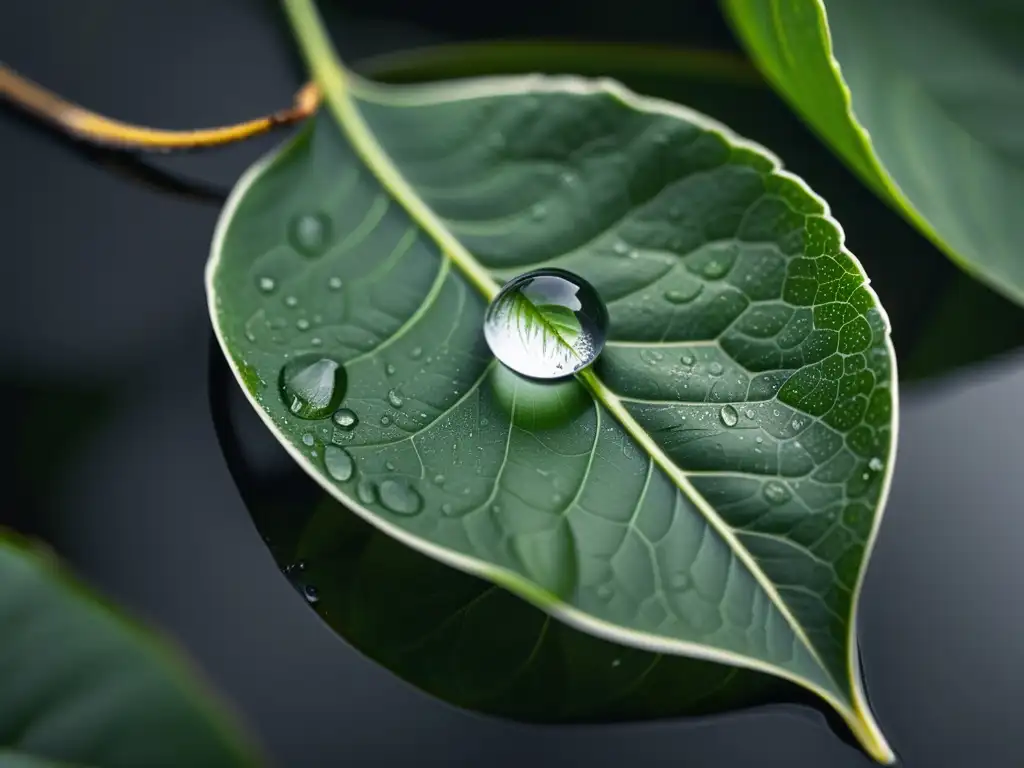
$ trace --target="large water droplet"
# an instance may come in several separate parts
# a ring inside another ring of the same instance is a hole
[[[548,379],[566,377],[590,365],[600,353],[605,343],[608,325],[608,315],[603,301],[590,284],[573,274],[562,270],[546,269],[527,273],[508,282],[487,309],[484,326],[485,337],[490,348],[500,362],[519,374],[533,378]]]
[[[720,418],[723,424],[727,427],[734,427],[738,422],[738,414],[735,408],[731,405],[724,405],[720,410]]]
[[[358,416],[351,410],[343,407],[334,413],[333,418],[335,425],[344,430],[348,431],[354,429],[358,422]]]
[[[363,504],[369,504],[375,502],[377,495],[377,489],[373,482],[367,478],[362,478],[358,483],[356,489],[356,495],[358,500]]]
[[[409,516],[417,514],[422,509],[422,499],[417,491],[403,481],[388,479],[381,483],[378,490],[381,503],[390,511],[396,514]]]
[[[790,500],[791,494],[787,487],[780,482],[772,480],[765,484],[763,488],[763,493],[767,501],[773,505],[780,505]]]
[[[345,370],[337,361],[327,358],[306,355],[290,360],[282,369],[279,380],[279,386],[282,398],[291,413],[303,419],[323,419],[336,409],[345,394],[346,382]]]
[[[326,246],[330,238],[331,221],[324,213],[317,213],[300,215],[293,219],[290,228],[289,236],[293,246],[301,253],[308,256],[314,256],[320,254]]]
[[[324,459],[325,467],[329,475],[334,479],[340,482],[347,482],[352,478],[355,472],[355,464],[353,459],[349,453],[343,448],[333,445],[328,445],[324,451]]]

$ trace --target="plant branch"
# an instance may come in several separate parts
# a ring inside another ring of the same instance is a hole
[[[102,116],[64,99],[0,63],[0,97],[68,135],[90,143],[123,150],[163,151],[196,149],[214,147],[239,141],[306,119],[318,110],[321,100],[320,91],[314,83],[308,83],[297,92],[292,106],[266,116],[233,125],[206,129],[177,131],[156,129],[125,123]]]

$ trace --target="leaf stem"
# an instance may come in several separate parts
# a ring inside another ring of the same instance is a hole
[[[321,102],[320,90],[310,82],[297,91],[292,106],[269,115],[233,125],[197,130],[162,130],[121,122],[90,111],[59,96],[0,63],[0,97],[71,137],[91,143],[123,150],[166,151],[215,147],[247,139],[280,127],[302,121],[316,112]]]

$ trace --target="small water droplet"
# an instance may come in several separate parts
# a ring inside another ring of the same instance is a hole
[[[664,292],[664,297],[667,302],[678,305],[689,303],[691,301],[699,294],[699,291],[693,291],[689,292],[675,289]]]
[[[325,448],[324,455],[324,459],[325,467],[329,475],[334,479],[340,482],[347,482],[352,478],[355,472],[355,464],[350,454],[343,448],[333,445],[329,445]]]
[[[318,603],[320,598],[318,589],[312,585],[306,585],[303,589],[303,594],[308,603],[313,604]]]
[[[664,355],[661,351],[649,348],[645,348],[640,352],[640,356],[643,361],[649,365],[656,365],[664,359]]]
[[[754,411],[752,409],[748,409],[745,411],[745,415],[747,419],[753,419],[755,415]]]
[[[296,328],[299,330],[308,330],[310,326],[309,321],[304,318],[300,318],[296,323]]]
[[[884,465],[881,459],[877,457],[874,457],[869,461],[868,468],[874,472],[879,472],[883,470]]]
[[[395,408],[401,408],[404,403],[404,400],[398,393],[395,389],[390,389],[387,395],[388,402]]]
[[[527,273],[507,283],[488,308],[484,323],[485,338],[491,350],[498,360],[515,372],[532,378],[551,379],[570,375],[590,365],[600,353],[604,345],[608,326],[608,315],[603,301],[590,284],[569,272],[553,269],[544,269]]]
[[[279,387],[282,398],[290,413],[305,419],[317,419],[324,418],[336,409],[338,404],[344,397],[347,379],[344,368],[336,361],[328,358],[313,356],[300,356],[286,363],[282,368],[279,380]]]
[[[421,356],[423,351],[422,348],[418,346],[412,349],[409,356],[413,359],[417,359]]]
[[[687,367],[692,367],[695,361],[694,355],[686,353],[682,355],[680,359],[682,364]]]
[[[446,502],[441,505],[441,511],[444,515],[449,516],[454,515],[454,510],[453,506],[449,503]]]
[[[305,446],[312,447],[315,443],[315,438],[313,434],[309,433],[305,433],[302,437],[302,441]]]
[[[779,505],[788,501],[791,497],[790,492],[786,486],[780,482],[772,480],[766,483],[763,488],[763,495],[768,502],[773,505]]]
[[[713,376],[718,376],[722,374],[724,370],[722,365],[717,362],[713,362],[709,364],[708,369],[709,374]]]
[[[710,260],[703,266],[703,274],[708,278],[713,279],[717,279],[721,277],[726,273],[727,269],[726,265],[716,260]]]
[[[395,365],[388,363],[385,367],[385,371],[388,376],[394,375],[396,371]]]
[[[301,253],[308,256],[317,256],[323,251],[330,239],[331,221],[325,214],[318,212],[317,213],[299,215],[292,220],[289,233],[290,240],[293,246]]]
[[[383,481],[379,487],[379,493],[381,504],[395,514],[409,516],[417,514],[422,509],[422,499],[417,491],[403,481],[389,479]]]
[[[731,405],[724,405],[720,410],[720,418],[723,424],[727,427],[734,427],[738,422],[738,414],[735,408]]]
[[[536,221],[543,220],[547,215],[547,207],[542,203],[536,203],[531,206],[530,213],[532,219]]]
[[[343,282],[340,277],[334,276],[328,279],[328,287],[332,290],[340,290],[343,286]]]
[[[271,277],[261,277],[258,281],[258,286],[260,291],[268,294],[274,292],[277,283]]]
[[[356,492],[357,500],[363,504],[368,504],[372,503],[376,500],[377,490],[373,482],[367,478],[363,478],[357,483]]]
[[[617,240],[612,247],[615,253],[621,255],[625,255],[629,253],[630,249],[629,245],[625,242],[621,240]]]
[[[389,471],[394,471],[396,467],[394,463],[390,460],[385,461],[385,468]]]
[[[759,436],[758,435],[755,439],[755,442],[759,444],[762,444],[763,442],[763,437]]]
[[[390,417],[388,415],[384,415],[382,416],[381,417],[380,422],[383,426],[387,426],[390,425],[391,421]]]
[[[286,306],[292,308],[297,307],[298,303],[298,299],[294,295],[290,295],[284,298],[284,302]]]
[[[335,412],[333,416],[333,422],[340,428],[347,431],[353,429],[358,423],[358,417],[351,409],[343,408]]]
[[[611,662],[611,666],[614,668],[619,667],[621,664],[621,659],[617,658]]]

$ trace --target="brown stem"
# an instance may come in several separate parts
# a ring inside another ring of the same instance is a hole
[[[50,91],[20,75],[0,62],[0,99],[5,99],[73,137],[92,143],[125,150],[164,151],[213,147],[246,139],[305,119],[316,112],[321,102],[321,93],[314,83],[307,83],[297,92],[292,106],[267,116],[234,125],[207,129],[180,131],[162,130],[128,124],[99,115],[61,98]]]

